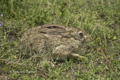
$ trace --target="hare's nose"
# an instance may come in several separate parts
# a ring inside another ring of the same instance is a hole
[[[90,38],[87,36],[83,36],[85,37],[85,41],[88,42],[90,41]]]

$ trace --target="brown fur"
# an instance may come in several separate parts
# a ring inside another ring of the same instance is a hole
[[[48,58],[49,59],[66,59],[67,57],[76,58],[83,58],[83,56],[80,56],[81,50],[81,49],[84,45],[84,44],[88,42],[90,37],[89,36],[83,29],[79,28],[69,27],[65,27],[57,25],[42,25],[44,26],[40,26],[32,28],[25,32],[22,36],[20,42],[23,47],[27,47],[28,50],[33,50],[41,55],[43,55],[43,56]]]

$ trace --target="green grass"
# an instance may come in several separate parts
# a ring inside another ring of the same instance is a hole
[[[31,80],[35,79],[36,80],[47,80],[45,79],[52,80],[56,79],[59,80],[118,80],[120,75],[120,21],[120,0],[32,0],[2,0],[0,3],[0,14],[3,14],[3,16],[0,16],[0,24],[2,24],[0,27],[0,79],[6,78],[12,80],[10,79],[17,80],[15,79]],[[40,62],[35,59],[30,58],[26,59],[23,58],[25,57],[21,57],[21,52],[19,48],[16,46],[19,46],[19,40],[23,32],[24,32],[30,28],[40,25],[44,25],[42,24],[57,24],[65,26],[82,27],[86,32],[90,34],[91,38],[91,42],[88,44],[88,48],[86,52],[81,55],[88,57],[88,62],[77,62],[71,61],[63,63],[58,63],[55,68],[50,67],[49,65],[45,65],[41,66]],[[33,71],[33,73],[27,73],[31,71]]]

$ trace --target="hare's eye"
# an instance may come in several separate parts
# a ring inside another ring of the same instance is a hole
[[[78,36],[79,34],[79,37],[84,37],[84,33],[83,32],[79,32]]]

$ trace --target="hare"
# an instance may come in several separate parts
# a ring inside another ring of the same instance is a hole
[[[82,59],[86,59],[86,57],[82,56],[80,56],[82,47],[88,42],[89,42],[90,38],[88,34],[82,29],[80,28],[70,27],[66,27],[58,25],[43,25],[41,26],[35,27],[31,29],[30,29],[23,34],[20,40],[21,45],[23,45],[25,49],[27,47],[28,50],[32,50],[39,54],[42,58],[49,60],[53,59],[54,60],[65,60],[69,58],[72,59],[76,59],[80,60]]]

